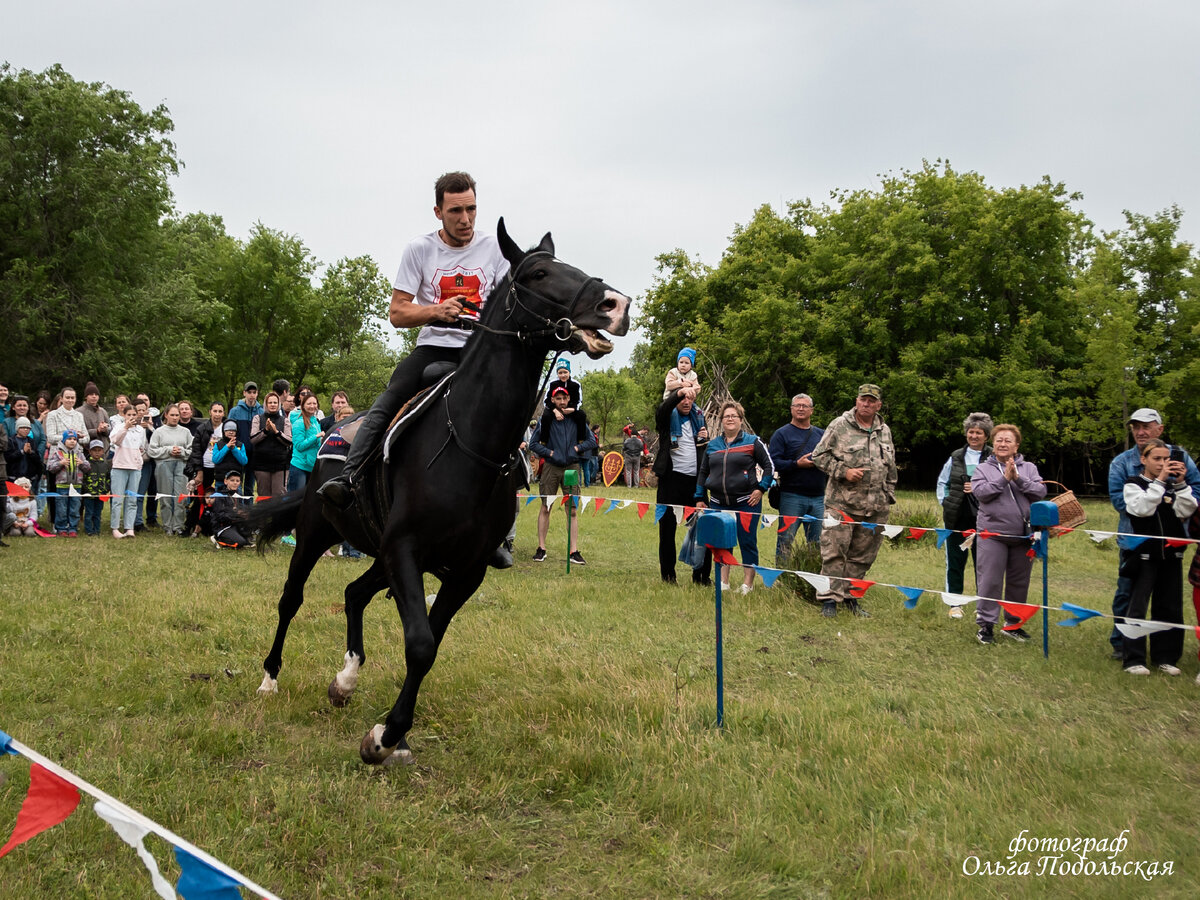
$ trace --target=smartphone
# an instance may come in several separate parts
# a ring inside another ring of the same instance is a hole
[[[1183,447],[1172,445],[1170,449],[1170,461],[1175,462],[1184,462],[1184,452]]]

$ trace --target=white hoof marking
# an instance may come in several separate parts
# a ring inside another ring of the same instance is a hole
[[[260,694],[274,694],[278,693],[278,687],[277,680],[271,677],[268,673],[264,673],[264,679],[256,691]]]

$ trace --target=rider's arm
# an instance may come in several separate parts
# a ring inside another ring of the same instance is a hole
[[[440,304],[424,306],[415,303],[413,294],[394,289],[388,315],[391,325],[396,329],[405,328],[420,327],[433,323],[454,321],[462,311],[462,305],[457,299],[451,298]]]

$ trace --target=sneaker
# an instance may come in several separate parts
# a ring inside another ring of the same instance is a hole
[[[1021,643],[1029,642],[1031,639],[1030,635],[1021,628],[1020,627],[1011,630],[1007,629],[1002,630],[1003,634]]]
[[[586,565],[586,562],[579,551],[574,551],[569,556],[569,561],[577,565]]]
[[[547,557],[547,552],[545,548],[539,547],[533,555],[531,560],[538,562],[545,561]]]
[[[136,524],[133,530],[135,533],[145,531],[145,524]]]
[[[823,617],[832,618],[838,615],[837,601],[833,600],[827,600],[823,602],[821,613]]]
[[[121,530],[114,529],[112,532],[113,537],[116,539],[121,539],[125,537],[125,535]]]
[[[720,582],[720,588],[723,593],[730,591],[730,584],[727,582]]]
[[[221,546],[218,542],[215,536],[210,536],[210,540],[212,544],[215,548],[219,550]]]
[[[950,618],[955,619],[962,619],[963,615],[961,607],[955,606],[951,606],[948,614]]]
[[[78,535],[77,531],[71,531],[67,532],[67,536],[73,538],[78,537]]]
[[[862,618],[871,618],[871,614],[856,600],[851,598],[845,601],[848,608],[854,616]]]
[[[1181,670],[1177,667],[1170,664],[1162,663],[1157,666],[1158,670],[1167,675],[1173,677],[1181,675]]]
[[[1140,664],[1127,667],[1123,670],[1126,674],[1135,675],[1150,675],[1150,670],[1145,666]]]
[[[125,537],[135,537],[135,533],[136,534],[134,529],[130,529],[125,532]]]
[[[740,586],[740,590],[743,595],[749,594],[753,589],[753,585],[744,583]]]
[[[977,633],[977,639],[981,644],[990,645],[994,643],[993,628],[992,624],[985,623],[981,625]]]

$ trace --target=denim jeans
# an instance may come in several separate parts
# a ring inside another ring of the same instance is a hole
[[[83,500],[84,519],[83,523],[85,532],[92,535],[98,534],[102,526],[102,515],[104,507],[104,501],[97,497],[88,497]]]
[[[61,487],[57,489],[59,495],[56,499],[55,528],[58,533],[78,530],[81,506],[81,497],[68,497],[69,487]]]
[[[112,468],[110,475],[113,498],[111,506],[111,526],[113,530],[129,531],[134,529],[136,520],[137,508],[140,504],[137,498],[127,495],[128,490],[137,493],[141,475],[141,469],[130,469]]]
[[[295,466],[290,466],[288,473],[288,492],[301,491],[305,489],[310,473]]]
[[[799,516],[808,515],[815,517],[817,521],[803,523],[806,542],[819,543],[823,526],[824,510],[824,496],[811,497],[792,492],[781,492],[779,512],[780,516]],[[784,561],[801,523],[797,520],[777,535],[776,559],[777,565]]]

